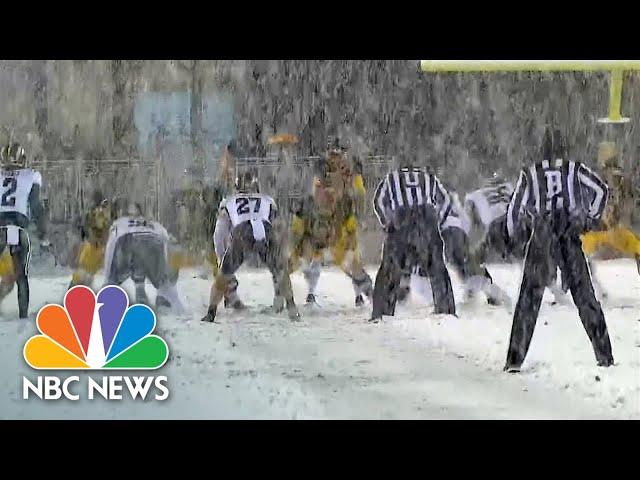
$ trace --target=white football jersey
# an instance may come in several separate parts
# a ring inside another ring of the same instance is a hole
[[[265,239],[264,222],[270,223],[271,215],[272,211],[276,209],[274,200],[270,196],[262,194],[257,193],[253,194],[235,194],[222,200],[220,208],[227,211],[233,229],[244,222],[250,222],[252,226],[255,240],[260,240]]]
[[[42,185],[42,178],[39,172],[29,169],[19,169],[17,170],[4,170],[0,171],[0,213],[16,212],[26,216],[27,218],[31,217],[29,202],[29,198],[33,185]]]
[[[506,214],[507,209],[513,191],[513,187],[511,183],[506,182],[498,185],[481,188],[467,194],[465,198],[465,209],[470,213],[473,207],[486,229],[496,219]]]
[[[111,226],[108,240],[105,249],[105,261],[104,265],[105,275],[108,279],[110,273],[110,269],[118,240],[124,235],[131,234],[145,236],[153,236],[158,238],[164,243],[165,259],[167,258],[167,252],[169,236],[167,231],[162,225],[157,222],[145,219],[141,217],[121,217],[113,222]]]

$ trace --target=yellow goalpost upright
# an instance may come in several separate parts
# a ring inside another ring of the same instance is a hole
[[[609,116],[598,120],[602,123],[624,123],[629,122],[629,118],[621,117],[621,103],[624,72],[640,70],[640,60],[421,60],[420,67],[423,72],[476,73],[499,72],[562,72],[609,71],[610,77]]]

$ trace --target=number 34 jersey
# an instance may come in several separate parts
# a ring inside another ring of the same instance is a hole
[[[105,261],[104,265],[105,275],[108,277],[119,238],[129,234],[136,236],[149,236],[157,238],[164,244],[165,254],[165,259],[167,256],[167,245],[169,238],[168,232],[160,223],[139,217],[131,217],[125,216],[114,221],[110,229],[109,237],[105,249]]]
[[[20,169],[16,170],[4,170],[0,171],[0,213],[18,212],[28,218],[31,217],[29,198],[34,185],[42,186],[42,178],[39,172],[29,169]]]

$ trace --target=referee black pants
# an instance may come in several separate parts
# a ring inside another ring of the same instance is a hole
[[[566,222],[557,222],[548,217],[542,217],[535,222],[532,234],[527,247],[520,293],[514,314],[506,363],[506,367],[520,367],[526,356],[530,345],[543,295],[551,274],[550,268],[554,270],[559,266],[565,281],[570,290],[584,328],[591,342],[598,364],[604,366],[613,365],[612,349],[603,312],[600,304],[596,299],[586,259],[583,252],[578,230]]]
[[[400,226],[392,229],[388,232],[385,239],[382,262],[377,273],[373,293],[373,305],[372,320],[380,319],[384,315],[394,315],[399,286],[402,276],[410,272],[412,267],[419,266],[431,279],[434,306],[436,314],[455,314],[455,303],[449,274],[444,261],[444,248],[438,225],[438,218],[434,210],[415,209],[415,213],[407,217]]]

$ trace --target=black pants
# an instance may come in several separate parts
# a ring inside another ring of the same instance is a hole
[[[551,276],[550,270],[560,266],[563,278],[570,290],[581,320],[593,347],[596,358],[599,364],[609,365],[613,363],[612,350],[603,311],[595,296],[586,259],[583,252],[578,230],[568,223],[558,221],[552,218],[540,218],[535,222],[532,235],[529,241],[524,263],[524,273],[519,297],[514,314],[507,359],[507,366],[521,366],[529,349],[544,291]]]
[[[421,210],[415,209],[415,213],[409,216],[397,227],[388,232],[385,239],[382,262],[377,274],[373,294],[373,306],[372,319],[378,319],[385,315],[394,315],[400,281],[403,275],[410,274],[412,267],[417,266],[431,277],[431,281],[435,313],[455,314],[455,303],[449,274],[444,261],[443,252],[443,242],[439,232],[437,216],[433,210]]]
[[[445,256],[448,262],[452,264],[462,279],[465,280],[473,276],[483,276],[492,282],[492,277],[477,257],[470,252],[469,244],[467,235],[464,230],[457,227],[450,227],[441,231],[441,235],[445,248]],[[398,295],[398,299],[402,300],[408,296],[409,290],[411,272],[405,272]],[[417,273],[421,276],[427,276],[423,270],[419,269]]]
[[[130,277],[136,284],[143,283],[147,277],[156,289],[168,281],[168,274],[169,270],[166,259],[163,242],[157,237],[150,235],[143,235],[127,234],[120,238],[116,244],[108,281],[111,284],[120,284]]]
[[[29,263],[31,254],[29,236],[26,230],[21,228],[19,231],[19,240],[18,245],[7,245],[7,228],[4,226],[0,228],[0,256],[4,253],[5,248],[9,247],[9,251],[12,258],[17,286],[19,313],[19,318],[26,318],[28,314],[29,299],[30,295],[29,289],[28,274]]]
[[[269,270],[272,276],[276,296],[283,296],[288,303],[294,301],[287,266],[287,260],[281,245],[277,240],[274,228],[268,223],[264,222],[265,234],[265,239],[259,240],[254,239],[253,228],[249,222],[244,222],[236,227],[232,233],[232,240],[223,257],[221,265],[221,273],[227,276],[232,276],[250,255],[255,255]]]

